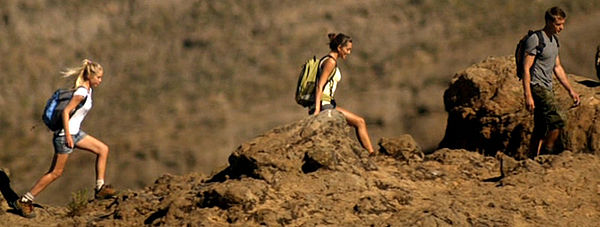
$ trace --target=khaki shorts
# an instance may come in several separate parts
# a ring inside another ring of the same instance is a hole
[[[532,85],[531,88],[535,106],[534,113],[534,129],[533,133],[538,136],[544,137],[546,133],[555,129],[562,129],[565,125],[565,121],[563,116],[559,113],[553,91],[545,88],[539,85]]]

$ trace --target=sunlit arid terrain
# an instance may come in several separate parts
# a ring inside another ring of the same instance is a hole
[[[302,120],[308,113],[293,101],[299,67],[307,58],[327,54],[327,32],[341,32],[352,36],[354,48],[351,56],[339,65],[343,75],[336,97],[339,105],[364,117],[368,125],[371,139],[375,145],[380,138],[410,134],[426,153],[435,151],[444,136],[447,118],[442,95],[454,73],[490,56],[513,55],[516,43],[528,30],[543,28],[543,12],[554,4],[564,8],[568,16],[566,28],[560,35],[561,58],[567,72],[595,80],[593,57],[600,39],[600,0],[554,1],[452,1],[448,0],[364,1],[201,1],[119,0],[97,1],[0,0],[0,140],[0,167],[10,170],[13,189],[19,193],[27,192],[37,178],[48,170],[52,157],[51,134],[41,122],[41,113],[46,100],[56,88],[72,86],[72,80],[61,78],[59,72],[65,68],[79,65],[85,57],[104,65],[105,77],[101,86],[94,91],[94,106],[83,125],[83,130],[107,143],[111,149],[108,166],[107,181],[119,188],[137,190],[153,184],[163,174],[181,175],[192,174],[209,175],[227,166],[229,155],[242,144],[276,127]],[[40,203],[62,206],[68,202],[72,193],[82,189],[91,189],[94,183],[94,156],[81,150],[71,155],[63,176],[35,199]],[[481,177],[495,177],[490,166]],[[477,161],[495,166],[484,157],[476,156]],[[567,156],[568,160],[578,160],[579,156]]]

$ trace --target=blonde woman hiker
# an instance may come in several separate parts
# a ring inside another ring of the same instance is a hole
[[[331,33],[328,36],[330,41],[329,44],[330,51],[319,63],[319,70],[320,74],[317,75],[317,84],[315,98],[315,103],[309,107],[309,114],[318,115],[322,110],[333,109],[339,111],[345,116],[348,123],[356,129],[356,133],[361,144],[368,151],[370,155],[373,155],[374,153],[368,133],[365,120],[361,117],[347,110],[337,106],[334,97],[337,86],[342,77],[340,69],[337,65],[337,61],[341,59],[344,60],[351,54],[352,48],[352,38],[344,34],[340,33],[337,34]]]
[[[51,183],[61,176],[65,167],[70,153],[76,148],[94,153],[96,156],[96,176],[95,199],[103,199],[112,197],[117,193],[112,187],[104,182],[105,176],[106,164],[109,151],[108,146],[96,138],[87,134],[79,128],[88,112],[92,107],[92,90],[101,84],[103,77],[103,69],[101,65],[95,62],[85,59],[80,67],[67,69],[67,71],[62,73],[66,77],[77,76],[72,97],[62,112],[62,125],[61,129],[55,131],[53,137],[53,142],[55,153],[49,171],[39,179],[31,189],[20,198],[10,204],[20,215],[29,218],[36,217],[33,208],[33,199],[40,193]]]

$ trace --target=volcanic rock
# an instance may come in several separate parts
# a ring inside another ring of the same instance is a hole
[[[380,152],[384,154],[390,155],[395,158],[399,160],[408,162],[413,161],[422,161],[424,157],[424,154],[421,148],[412,137],[412,136],[408,134],[404,134],[396,138],[381,138],[378,143],[380,147]]]
[[[494,155],[499,151],[511,156],[521,159],[527,157],[528,145],[533,127],[533,114],[525,108],[522,81],[516,77],[514,57],[489,57],[483,61],[455,74],[444,94],[444,100],[445,108],[448,113],[448,121],[445,136],[440,144],[440,148],[466,149],[483,153],[489,155]],[[600,125],[598,120],[600,115],[600,98],[597,87],[600,83],[584,77],[569,74],[567,79],[581,98],[581,105],[577,107],[572,107],[573,102],[569,95],[555,78],[554,83],[554,92],[560,109],[567,120],[567,125],[561,136],[558,150],[566,149],[577,152],[591,152],[598,153],[600,149]]]
[[[36,206],[37,217],[33,219],[22,218],[9,209],[0,216],[6,226],[24,225],[35,226],[48,225],[71,226],[131,226],[154,225],[177,226],[457,226],[584,226],[600,222],[600,158],[591,154],[563,152],[559,155],[544,155],[521,161],[500,153],[495,157],[462,149],[440,149],[424,156],[409,135],[380,139],[381,153],[372,157],[359,145],[341,112],[329,110],[271,130],[239,146],[230,156],[228,165],[208,176],[196,173],[180,176],[166,174],[155,181],[153,185],[137,191],[124,190],[116,198],[107,200],[90,200],[78,208],[82,212],[72,212],[73,207],[60,207]]]

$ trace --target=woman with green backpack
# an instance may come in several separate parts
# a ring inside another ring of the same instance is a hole
[[[374,153],[368,133],[365,120],[361,117],[347,110],[337,106],[334,98],[334,94],[338,83],[341,79],[341,73],[337,65],[337,60],[340,59],[344,60],[351,54],[352,48],[352,38],[344,34],[340,33],[337,34],[331,33],[328,36],[330,41],[329,44],[330,52],[320,60],[317,78],[317,84],[315,94],[315,103],[309,108],[309,114],[318,114],[323,110],[334,109],[340,112],[345,116],[348,123],[355,128],[359,141],[364,148],[368,150],[369,154],[374,154]]]
[[[98,87],[101,84],[103,76],[103,69],[101,65],[92,61],[85,59],[80,67],[72,68],[63,73],[65,77],[75,76],[77,77],[71,98],[61,114],[62,121],[62,125],[58,130],[54,131],[53,142],[55,151],[52,163],[49,171],[39,179],[31,189],[20,198],[15,201],[11,201],[10,205],[21,215],[28,218],[36,217],[33,208],[33,199],[51,183],[61,176],[67,161],[69,154],[76,148],[89,151],[97,155],[96,164],[96,177],[95,198],[99,199],[112,197],[117,193],[111,186],[104,183],[104,178],[109,150],[108,146],[99,140],[87,134],[80,129],[81,124],[88,112],[92,107],[92,88]]]

